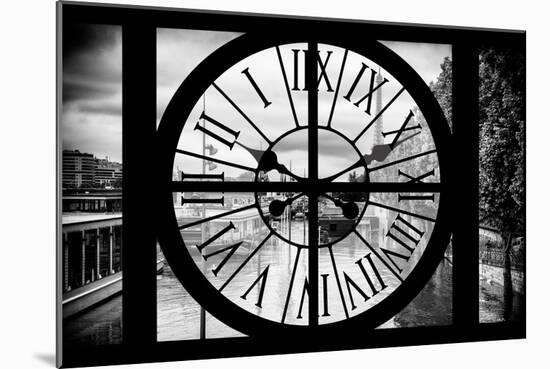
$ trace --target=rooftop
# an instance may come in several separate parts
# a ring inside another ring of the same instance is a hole
[[[80,223],[87,222],[107,220],[113,219],[117,219],[122,217],[122,213],[74,213],[62,213],[62,223],[63,225]]]

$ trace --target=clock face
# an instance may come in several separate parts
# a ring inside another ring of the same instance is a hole
[[[159,241],[168,262],[187,291],[214,316],[241,332],[255,336],[329,334],[374,329],[401,310],[426,284],[441,258],[449,240],[447,182],[449,139],[448,125],[431,92],[411,67],[380,43],[372,41],[344,41],[318,33],[314,36],[261,38],[248,34],[228,43],[204,60],[183,82],[164,113],[158,133],[160,193],[158,200]]]

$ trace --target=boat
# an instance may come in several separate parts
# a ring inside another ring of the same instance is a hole
[[[156,273],[158,274],[162,274],[164,269],[164,258],[159,258],[161,259],[157,259],[156,269]]]

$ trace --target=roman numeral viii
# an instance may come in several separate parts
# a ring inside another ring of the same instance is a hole
[[[401,273],[402,271],[396,261],[399,259],[403,260],[407,262],[424,234],[424,232],[416,227],[399,215],[398,215],[390,227],[386,235],[403,247],[404,251],[402,252],[398,252],[390,249],[380,248],[396,269]]]

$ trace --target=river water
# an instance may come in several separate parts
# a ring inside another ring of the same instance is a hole
[[[200,307],[183,288],[168,266],[166,264],[163,273],[157,277],[158,341],[199,339],[199,325]],[[452,324],[452,264],[445,259],[439,266],[430,281],[415,299],[391,320],[380,327],[384,328],[420,326],[439,326]],[[121,329],[122,296],[119,295],[94,308],[64,322],[64,338],[72,343],[91,344],[121,343],[122,333]],[[505,312],[502,287],[489,284],[484,280],[480,280],[480,322],[494,322],[504,320]],[[214,338],[243,336],[242,334],[226,326],[207,313],[206,318],[206,338]],[[521,310],[520,296],[515,296],[514,301],[512,319],[519,319]],[[280,263],[281,255],[263,255],[272,264]],[[257,273],[256,266],[250,265],[242,272]],[[281,301],[267,301],[263,305],[275,304]],[[242,286],[237,285],[233,287],[242,290]],[[353,259],[356,255],[349,254]]]

